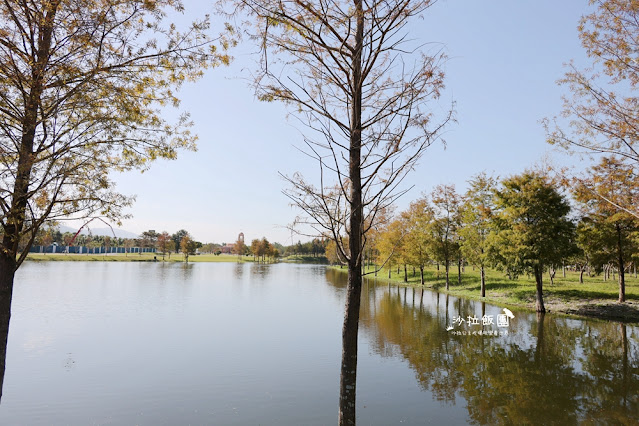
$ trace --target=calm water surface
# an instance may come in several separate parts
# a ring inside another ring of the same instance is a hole
[[[282,264],[268,265],[219,263],[177,264],[146,263],[49,262],[25,264],[16,277],[4,388],[0,409],[0,424],[121,424],[312,425],[335,424],[337,416],[342,321],[345,293],[345,275],[319,266]],[[358,377],[358,421],[360,425],[498,423],[639,424],[639,328],[608,322],[584,321],[515,311],[507,327],[497,327],[497,318],[504,313],[501,308],[420,290],[399,288],[369,281],[363,290]],[[495,325],[468,325],[468,317],[480,319],[493,317]]]

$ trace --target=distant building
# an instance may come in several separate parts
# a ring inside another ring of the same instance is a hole
[[[222,253],[227,254],[232,254],[234,251],[235,247],[235,243],[230,244],[226,243],[220,249]],[[244,243],[244,235],[241,231],[238,237],[238,241],[240,241],[243,245]]]

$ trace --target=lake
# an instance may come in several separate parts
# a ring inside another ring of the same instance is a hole
[[[18,272],[15,285],[2,400],[0,406],[0,425],[107,424],[325,425],[337,422],[342,323],[347,275],[323,266],[287,264],[176,263],[27,262]],[[639,423],[639,330],[638,326],[516,311],[508,312],[499,307],[418,289],[408,289],[368,280],[363,289],[359,339],[357,414],[359,425],[422,424],[516,424]]]

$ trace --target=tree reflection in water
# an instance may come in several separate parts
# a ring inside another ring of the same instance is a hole
[[[408,362],[423,390],[445,404],[454,404],[462,397],[465,401],[470,422],[481,424],[511,423],[516,424],[639,423],[639,356],[638,327],[624,324],[572,319],[548,315],[516,312],[508,336],[470,335],[455,335],[446,330],[453,316],[485,315],[498,312],[501,308],[427,291],[415,297],[414,291],[370,282],[364,291],[361,309],[361,327],[372,340],[371,345],[380,356],[404,359]],[[341,277],[327,274],[327,279],[339,288]],[[477,326],[476,330],[496,329],[494,326]]]

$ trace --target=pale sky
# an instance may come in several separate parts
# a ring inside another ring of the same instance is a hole
[[[540,120],[560,113],[562,88],[555,84],[565,71],[563,64],[573,59],[578,63],[587,63],[577,35],[578,20],[589,8],[586,0],[547,0],[525,1],[503,0],[441,0],[425,13],[424,19],[415,21],[410,36],[421,42],[441,42],[450,58],[445,65],[446,91],[441,100],[442,109],[455,100],[458,122],[450,125],[445,133],[446,149],[440,144],[429,149],[406,183],[416,186],[397,203],[399,209],[440,183],[454,183],[460,193],[464,192],[468,178],[482,171],[502,176],[519,173],[553,151],[553,147],[547,144]],[[190,112],[195,124],[193,131],[199,135],[198,152],[182,152],[176,161],[157,161],[148,172],[113,176],[121,192],[138,197],[130,211],[134,218],[124,221],[122,228],[135,233],[150,229],[172,233],[183,227],[201,242],[233,242],[241,230],[249,241],[263,236],[286,245],[299,240],[285,229],[298,213],[281,192],[287,185],[277,173],[291,174],[296,171],[312,177],[318,169],[294,147],[302,147],[301,127],[294,119],[286,117],[287,111],[282,104],[257,102],[243,75],[248,78],[247,70],[254,66],[250,52],[257,50],[247,42],[231,53],[236,59],[229,67],[210,70],[202,80],[186,86],[180,91],[181,107]],[[185,7],[194,14],[213,10],[201,0],[184,0]],[[560,165],[566,163],[566,156],[552,155]]]

